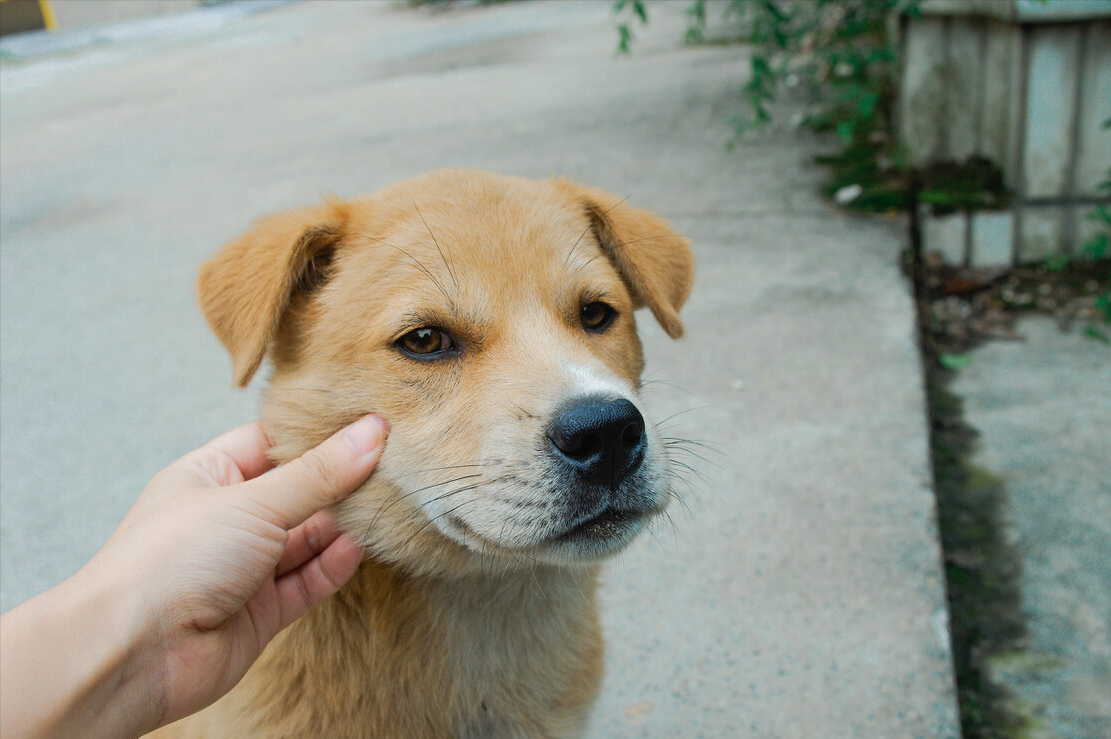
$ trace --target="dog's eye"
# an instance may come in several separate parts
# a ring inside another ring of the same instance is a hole
[[[595,301],[584,304],[580,310],[580,318],[583,328],[589,332],[600,332],[606,329],[612,322],[616,315],[616,311],[606,303],[598,301]]]
[[[455,344],[450,334],[440,329],[432,327],[422,327],[411,331],[402,336],[397,343],[402,350],[411,355],[426,357],[450,351],[455,348]]]

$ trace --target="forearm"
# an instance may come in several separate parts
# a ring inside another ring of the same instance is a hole
[[[72,578],[0,616],[0,734],[6,739],[26,739],[84,737],[135,737],[155,727],[162,713],[161,667],[151,655],[157,652],[145,644],[150,625],[143,624],[138,610],[128,606],[132,594],[99,585],[98,579],[83,571]]]

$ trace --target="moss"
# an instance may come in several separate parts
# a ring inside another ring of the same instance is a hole
[[[1022,701],[1013,698],[1005,701],[1007,709],[1019,721],[1019,725],[1014,728],[1011,733],[1007,735],[1008,739],[1053,739],[1053,735],[1048,732],[1031,707]]]
[[[963,162],[938,162],[918,174],[921,185],[918,196],[919,203],[931,205],[936,213],[941,214],[958,210],[1002,209],[1010,205],[1010,194],[1005,188],[1001,170],[985,157],[973,156]]]
[[[991,679],[992,669],[1006,663],[992,660],[1017,660],[1026,631],[1021,609],[1019,552],[1006,535],[1006,500],[1003,478],[970,462],[978,433],[964,421],[961,400],[947,389],[953,374],[938,367],[933,358],[926,359],[931,425],[931,451],[948,588],[953,652],[964,739],[1019,739],[1029,735],[1033,725],[1030,711]]]
[[[885,212],[905,210],[909,203],[909,178],[905,172],[882,166],[882,153],[877,147],[858,142],[850,145],[838,155],[818,157],[818,162],[829,167],[832,177],[825,189],[827,196],[832,198],[836,192],[845,187],[856,185],[861,187],[861,193],[846,205],[853,209],[868,212]]]
[[[1061,668],[1066,663],[1060,658],[1052,655],[1026,650],[1014,650],[994,654],[988,659],[992,670],[1002,670],[1008,672],[1045,672]]]
[[[890,156],[879,146],[859,142],[850,145],[838,155],[818,157],[818,161],[831,169],[832,178],[825,190],[830,198],[843,187],[858,185],[862,188],[860,194],[847,205],[854,209],[869,212],[884,212],[906,210],[911,204],[911,189],[917,189],[917,203],[929,206],[939,215],[961,210],[966,211],[1007,208],[1012,197],[1004,185],[1001,170],[989,160],[982,157],[972,157],[963,162],[938,162],[922,170],[913,170],[897,165],[897,157]]]

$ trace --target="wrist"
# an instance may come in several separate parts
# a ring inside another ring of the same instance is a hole
[[[75,737],[84,736],[133,737],[153,729],[161,718],[163,677],[157,659],[155,625],[144,619],[136,594],[123,587],[120,578],[102,577],[89,565],[73,577],[4,615],[3,632],[3,737]]]

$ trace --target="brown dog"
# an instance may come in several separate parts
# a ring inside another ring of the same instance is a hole
[[[235,690],[204,712],[166,728],[158,736],[251,738],[406,739],[453,737],[565,737],[580,734],[601,679],[602,645],[594,601],[597,562],[623,548],[672,496],[668,455],[656,428],[644,418],[637,395],[643,360],[632,311],[646,305],[672,338],[683,333],[678,314],[693,281],[689,243],[658,218],[607,194],[559,180],[538,182],[475,171],[437,171],[350,202],[335,202],[265,218],[202,266],[198,294],[209,323],[233,356],[236,384],[246,385],[268,353],[274,368],[261,413],[277,462],[291,460],[369,410],[381,414],[392,426],[388,446],[371,480],[338,507],[338,518],[365,544],[367,560],[347,587],[279,635]]]

